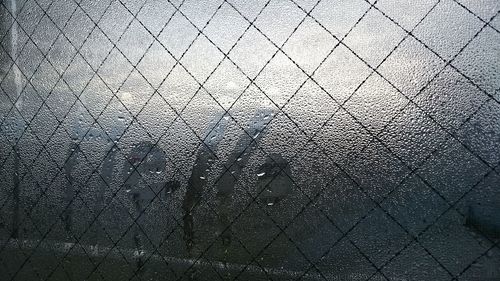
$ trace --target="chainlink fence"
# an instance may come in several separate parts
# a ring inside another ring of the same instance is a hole
[[[251,0],[2,0],[0,8],[0,280],[500,280],[500,2],[496,0]]]

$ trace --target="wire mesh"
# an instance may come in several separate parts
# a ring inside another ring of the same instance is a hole
[[[1,34],[1,137],[0,266],[3,280],[467,280],[499,279],[498,215],[500,147],[499,48],[498,1],[393,1],[276,0],[262,1],[177,1],[3,0],[0,10],[3,20]]]

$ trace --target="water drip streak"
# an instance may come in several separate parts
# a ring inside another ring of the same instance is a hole
[[[19,174],[19,157],[18,152],[17,141],[16,144],[13,148],[14,152],[14,166],[13,181],[14,185],[13,190],[14,199],[12,227],[12,237],[17,238],[19,234],[19,219],[20,197],[21,189],[20,191]],[[15,105],[19,111],[21,110],[22,102],[20,98],[21,92],[21,74],[19,69],[16,64],[18,47],[17,45],[18,39],[17,24],[14,22],[11,28],[11,51],[12,57],[14,64],[13,68],[14,74],[14,83],[17,97],[17,101]],[[11,0],[10,2],[12,11],[13,21],[15,21],[15,17],[17,17],[17,5],[16,0]],[[20,128],[18,125],[16,129]]]

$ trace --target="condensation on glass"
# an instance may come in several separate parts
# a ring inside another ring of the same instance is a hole
[[[226,0],[2,0],[0,12],[0,280],[500,280],[500,2],[496,0]]]

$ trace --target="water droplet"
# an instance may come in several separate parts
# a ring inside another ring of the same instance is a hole
[[[230,81],[226,84],[226,88],[230,90],[234,90],[238,89],[238,87],[237,83],[233,82],[235,81]]]
[[[97,255],[99,251],[98,245],[91,245],[90,247],[90,251],[93,255]]]
[[[143,256],[144,256],[145,252],[146,251],[140,250],[135,250],[133,255],[135,255],[133,256],[139,258]]]
[[[66,242],[65,244],[64,242],[64,248],[67,250],[71,249],[73,247],[73,243]]]

